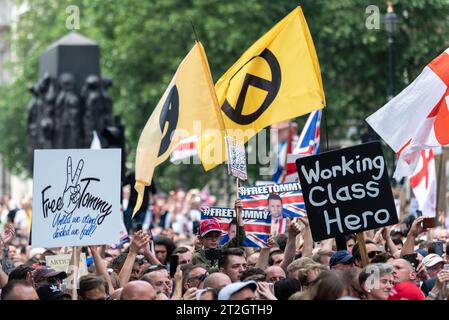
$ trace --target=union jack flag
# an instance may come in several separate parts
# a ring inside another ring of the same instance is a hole
[[[271,232],[271,215],[267,215],[267,219],[243,219],[244,223],[244,228],[246,236],[243,242],[242,247],[254,247],[267,248],[267,241],[270,236]],[[220,224],[220,228],[222,231],[222,235],[220,239],[220,245],[223,245],[229,241],[229,236],[228,231],[229,229],[229,225],[233,218],[221,217],[217,217],[205,216],[203,211],[201,215],[201,220],[208,219],[214,219]]]
[[[300,190],[284,192],[276,193],[282,198],[282,213],[283,217],[288,217],[292,218],[305,216],[306,212],[302,190],[298,189]],[[270,194],[248,195],[243,195],[239,192],[239,198],[241,199],[244,209],[248,209],[267,210],[268,205],[267,200]]]
[[[322,114],[322,110],[312,111],[309,116],[303,129],[296,145],[291,154],[287,154],[287,161],[285,169],[285,174],[283,178],[282,182],[292,182],[299,181],[297,171],[296,164],[296,160],[300,157],[319,154],[320,150],[320,123]]]

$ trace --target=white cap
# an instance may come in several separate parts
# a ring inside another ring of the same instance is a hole
[[[439,255],[435,254],[431,253],[433,254],[429,254],[423,258],[422,263],[426,268],[430,268],[435,265],[445,261]]]
[[[257,289],[257,285],[255,281],[251,280],[252,281],[242,282],[238,282],[232,283],[226,286],[221,289],[218,296],[218,300],[229,300],[232,295],[238,292],[244,288],[247,287],[254,291]]]
[[[29,257],[32,258],[36,255],[41,254],[42,254],[47,250],[44,248],[34,248],[30,250]]]

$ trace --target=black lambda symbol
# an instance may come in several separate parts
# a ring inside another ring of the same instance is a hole
[[[160,116],[159,122],[161,131],[163,132],[167,122],[168,123],[168,127],[166,132],[161,141],[160,148],[158,153],[158,157],[165,153],[168,149],[170,145],[172,133],[173,133],[177,126],[179,114],[179,98],[178,91],[175,84],[170,91],[166,100],[163,105]]]
[[[259,56],[267,61],[271,71],[272,79],[271,81],[267,80],[251,74],[246,74],[237,102],[235,110],[226,99],[223,104],[221,109],[230,119],[239,124],[246,125],[251,123],[258,119],[267,108],[268,108],[275,98],[279,90],[281,83],[281,68],[274,54],[266,48]],[[268,92],[265,99],[259,108],[254,112],[247,115],[243,115],[243,108],[247,92],[250,85]]]

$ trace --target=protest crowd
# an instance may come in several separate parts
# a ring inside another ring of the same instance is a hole
[[[345,236],[347,250],[337,250],[335,239],[313,242],[307,217],[288,220],[285,233],[269,238],[267,248],[237,247],[236,224],[230,225],[228,242],[221,247],[218,242],[222,232],[219,225],[213,218],[200,221],[199,206],[213,204],[215,200],[213,196],[201,194],[198,190],[187,191],[179,189],[166,195],[158,194],[151,196],[149,211],[152,220],[146,225],[136,224],[130,228],[130,236],[117,245],[89,246],[86,255],[87,274],[80,276],[76,299],[93,300],[117,299],[148,300],[311,300],[360,299],[375,300],[446,300],[449,295],[449,271],[442,268],[449,263],[449,231],[443,227],[437,227],[427,230],[423,228],[423,217],[408,216],[398,224],[365,232],[366,247],[369,264],[363,266],[356,235]],[[40,299],[47,300],[72,299],[71,290],[67,290],[68,284],[68,273],[54,269],[46,264],[46,257],[61,254],[70,254],[73,248],[35,248],[28,245],[31,208],[29,201],[23,202],[19,208],[15,208],[8,197],[3,197],[1,205],[1,258],[0,283],[2,300]],[[178,265],[175,270],[170,270],[172,256],[177,256]],[[237,212],[241,211],[242,203],[238,199],[235,203]],[[245,233],[241,227],[239,237],[242,244]],[[437,251],[442,243],[444,248],[443,253]],[[237,221],[238,225],[243,226],[243,221]]]
[[[17,204],[8,196],[2,196],[0,204],[0,300],[449,300],[449,231],[444,212],[437,213],[436,196],[428,191],[436,186],[434,154],[422,153],[437,145],[449,145],[449,137],[438,126],[447,121],[449,115],[417,132],[419,120],[434,121],[434,115],[447,107],[437,109],[434,105],[446,95],[449,82],[447,76],[440,80],[437,74],[449,65],[449,54],[444,53],[426,70],[425,79],[413,84],[367,120],[384,141],[400,156],[396,173],[409,179],[420,210],[397,211],[380,141],[320,153],[320,121],[325,102],[318,61],[311,36],[301,9],[297,7],[246,51],[214,86],[204,48],[198,40],[180,64],[168,88],[143,129],[136,150],[134,176],[126,186],[120,178],[121,151],[116,148],[98,150],[84,149],[38,150],[34,153],[33,197]],[[217,130],[221,139],[223,130],[240,129],[246,125],[253,128],[253,137],[262,129],[309,114],[300,135],[293,137],[290,124],[283,128],[284,143],[278,155],[279,175],[274,174],[271,181],[250,186],[254,181],[247,176],[244,141],[226,140],[226,154],[219,154],[222,145],[214,146],[219,159],[211,162],[205,150],[210,137],[198,133],[196,151],[206,171],[222,164],[228,156],[228,173],[236,178],[236,195],[230,208],[219,207],[224,201],[211,194],[205,185],[188,191],[181,187],[163,194],[164,185],[152,189],[154,168],[168,159],[180,142],[171,135],[177,129],[182,129],[193,136],[192,122],[200,121],[204,129]],[[245,99],[252,102],[261,100],[262,90],[266,93],[259,109],[242,111]],[[428,114],[404,111],[404,106],[414,102],[420,109],[423,101]],[[241,79],[243,87],[229,83],[234,79]],[[420,144],[428,136],[439,140]],[[259,66],[262,58],[270,68]],[[248,90],[249,84],[259,90]],[[425,194],[418,189],[425,185]]]

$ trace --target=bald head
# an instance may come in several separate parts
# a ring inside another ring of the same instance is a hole
[[[206,277],[204,281],[204,288],[207,288],[220,289],[227,285],[232,283],[232,282],[229,276],[223,273],[219,272],[215,272]]]
[[[285,272],[281,267],[277,266],[270,266],[265,270],[266,278],[267,282],[274,283],[286,278],[286,276]]]
[[[395,259],[392,264],[393,266],[393,276],[395,283],[399,283],[407,281],[415,281],[416,277],[416,273],[413,267],[410,262],[404,259],[400,258],[401,259]]]
[[[252,254],[247,258],[247,261],[248,267],[255,267],[258,261],[260,254],[259,252],[256,252]]]
[[[156,292],[150,283],[143,281],[139,280],[137,281],[132,281],[124,286],[120,296],[120,300],[156,300]]]
[[[2,289],[1,294],[1,300],[39,300],[37,293],[31,284],[25,280],[12,280],[5,285]]]

